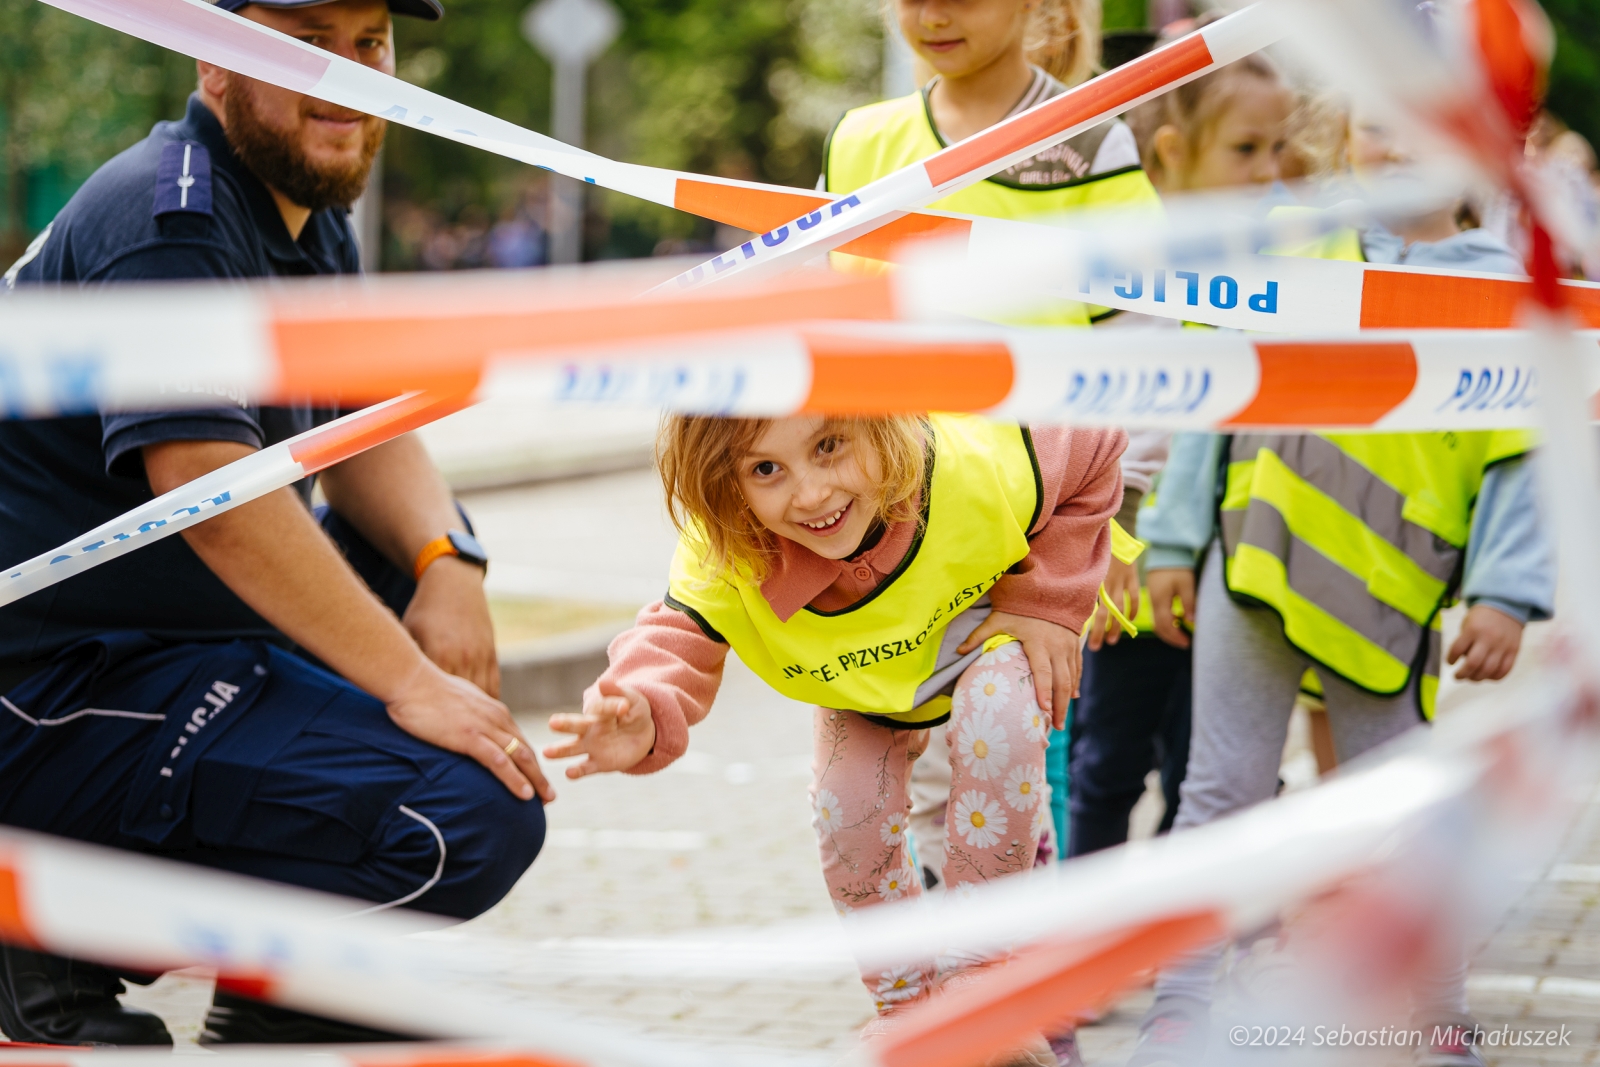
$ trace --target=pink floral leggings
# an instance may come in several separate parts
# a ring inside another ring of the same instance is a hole
[[[949,891],[1031,868],[1050,811],[1044,764],[1050,724],[1036,702],[1031,671],[1020,643],[1010,642],[983,654],[958,678],[948,728],[952,778],[943,883]],[[912,766],[927,744],[928,731],[889,729],[854,713],[818,708],[815,712],[812,802],[825,879],[836,909],[842,915],[856,908],[917,897],[923,889],[907,853],[908,782]],[[863,980],[881,1011],[928,995],[935,976],[933,967],[863,972]]]

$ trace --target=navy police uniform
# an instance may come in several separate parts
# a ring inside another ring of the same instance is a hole
[[[297,654],[289,641],[230,591],[179,537],[169,537],[0,610],[0,823],[147,852],[373,901],[465,918],[480,913],[502,898],[535,857],[545,836],[541,804],[517,800],[480,764],[413,738],[392,724],[381,702]],[[147,138],[99,168],[5,277],[7,287],[344,274],[359,271],[356,240],[342,211],[314,212],[297,241],[290,237],[269,191],[235,156],[217,119],[193,96],[182,121],[159,123]],[[228,395],[213,408],[0,422],[0,561],[25,560],[152,498],[139,449],[172,440],[225,440],[266,447],[334,417],[332,410],[257,406],[249,397]],[[399,613],[415,586],[336,515],[324,513],[322,523],[363,577]],[[183,322],[171,323],[171,343],[184,344]]]

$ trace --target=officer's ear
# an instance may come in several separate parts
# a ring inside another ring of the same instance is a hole
[[[197,61],[198,85],[202,98],[220,114],[219,106],[225,98],[229,79],[229,72],[224,68],[202,61]]]

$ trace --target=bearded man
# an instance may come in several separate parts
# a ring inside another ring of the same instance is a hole
[[[488,560],[419,442],[407,436],[341,463],[319,476],[330,507],[312,512],[309,483],[275,492],[0,610],[0,823],[356,897],[378,908],[402,906],[466,919],[502,898],[540,851],[550,790],[530,747],[503,704],[482,577]],[[95,286],[127,282],[354,274],[360,260],[346,211],[361,192],[384,133],[383,121],[203,64],[183,120],[158,124],[147,138],[99,168],[6,276],[6,286]],[[214,406],[0,422],[0,564],[25,560],[186,482],[334,417],[336,412],[216,395]],[[161,1019],[121,1006],[122,981],[154,978],[8,946],[0,947],[0,1028],[10,1040],[68,1044],[171,1044]],[[392,12],[434,19],[443,13],[435,0],[222,0],[219,5],[327,51],[393,74]],[[398,1037],[217,993],[202,1042],[303,1042],[390,1039]],[[194,343],[177,317],[166,340],[177,349]]]

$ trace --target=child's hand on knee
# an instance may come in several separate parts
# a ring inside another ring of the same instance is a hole
[[[1082,654],[1078,635],[1067,627],[1045,620],[993,611],[957,649],[962,655],[979,647],[988,639],[999,634],[1009,634],[1021,643],[1033,676],[1038,704],[1052,719],[1055,729],[1064,729],[1068,703],[1077,696]]]
[[[1452,665],[1462,660],[1454,678],[1464,681],[1501,680],[1511,671],[1520,648],[1523,623],[1488,604],[1478,604],[1469,609],[1459,635],[1448,651],[1447,662]]]
[[[564,758],[583,755],[588,758],[567,768],[565,774],[571,780],[602,771],[623,771],[632,768],[652,752],[656,739],[656,731],[649,703],[638,690],[602,679],[598,695],[587,695],[582,714],[554,714],[549,721],[552,730],[577,736],[566,743],[547,746],[542,752],[548,758]]]

